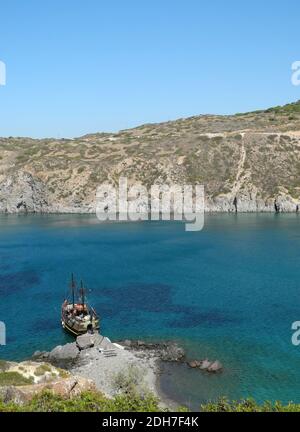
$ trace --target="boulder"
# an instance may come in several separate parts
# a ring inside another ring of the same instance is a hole
[[[31,360],[39,361],[43,361],[48,360],[49,356],[49,353],[45,351],[35,351],[31,358],[33,359]]]
[[[217,360],[213,362],[207,369],[207,371],[213,373],[220,372],[223,368],[222,364]]]
[[[75,362],[79,354],[79,350],[75,342],[73,343],[69,343],[63,346],[58,346],[53,349],[49,354],[48,359],[49,362],[54,365],[63,368],[67,368],[73,365]]]
[[[76,344],[79,349],[80,350],[84,350],[93,347],[95,342],[94,339],[94,335],[90,334],[86,333],[88,334],[85,334],[78,336],[76,340]]]
[[[201,362],[197,360],[192,360],[194,361],[187,362],[187,365],[191,368],[197,368],[201,366]]]
[[[202,370],[206,370],[211,366],[212,362],[210,362],[210,361],[206,359],[202,361],[199,367]]]

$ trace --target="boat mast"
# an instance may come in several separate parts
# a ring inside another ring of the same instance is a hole
[[[85,291],[83,286],[83,282],[81,279],[81,287],[80,291],[82,303],[83,307],[85,303]]]
[[[75,283],[73,273],[71,275],[71,283],[72,297],[73,309],[75,306]]]

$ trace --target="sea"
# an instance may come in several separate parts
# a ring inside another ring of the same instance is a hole
[[[101,316],[101,332],[112,340],[137,339],[152,341],[176,341],[185,348],[188,359],[218,359],[223,365],[223,373],[213,375],[188,368],[185,364],[166,364],[161,379],[161,391],[168,397],[195,410],[203,403],[225,397],[236,400],[249,397],[261,402],[265,400],[300,403],[300,347],[292,344],[292,324],[300,319],[300,214],[212,214],[205,216],[204,228],[197,232],[186,232],[184,223],[171,221],[119,222],[99,222],[94,215],[0,215],[0,320],[6,325],[6,345],[0,345],[0,358],[14,360],[28,359],[36,350],[47,350],[73,340],[61,329],[60,316],[61,303],[69,293],[69,283],[72,272],[78,282],[82,279],[87,289],[88,299]]]

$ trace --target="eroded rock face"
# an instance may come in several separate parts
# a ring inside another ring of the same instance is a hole
[[[29,173],[21,171],[8,177],[0,183],[0,212],[7,213],[20,213],[47,212],[49,208],[47,200],[46,186],[41,181],[34,177]]]

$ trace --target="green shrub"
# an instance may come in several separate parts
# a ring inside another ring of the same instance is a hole
[[[52,369],[51,369],[50,365],[46,364],[43,364],[39,366],[35,369],[34,374],[36,376],[41,376],[45,374],[47,372],[51,372]]]
[[[64,399],[63,397],[55,395],[49,390],[43,392],[38,395],[34,396],[32,400],[23,405],[17,405],[13,403],[8,403],[0,402],[0,412],[16,412],[21,411],[26,412],[30,411],[31,412],[157,412],[161,410],[158,405],[158,401],[152,394],[144,398],[130,395],[120,395],[113,399],[108,399],[100,393],[94,392],[85,392],[78,396],[72,399]]]
[[[78,396],[71,399],[66,399],[61,396],[54,395],[51,391],[47,390],[35,396],[32,400],[22,405],[18,405],[12,402],[8,403],[0,402],[0,412],[97,412],[156,412],[165,411],[159,405],[159,400],[150,392],[145,398],[136,394],[121,394],[112,399],[107,398],[102,394],[98,392],[85,392]],[[272,403],[266,402],[262,404],[258,404],[252,399],[247,399],[239,401],[229,401],[224,398],[216,402],[212,402],[201,406],[201,411],[210,412],[300,412],[300,404],[291,403],[284,405],[279,402]],[[179,407],[178,412],[188,412],[187,408]]]
[[[274,402],[274,403],[267,401],[262,404],[258,404],[252,399],[247,399],[239,401],[228,401],[225,397],[217,402],[208,403],[201,406],[201,411],[210,412],[300,412],[300,404],[291,403],[284,405],[280,402]]]
[[[130,394],[134,395],[147,393],[147,389],[144,380],[144,371],[140,368],[139,368],[131,364],[128,368],[115,374],[114,379],[114,386],[116,391],[125,394]]]
[[[34,382],[33,378],[27,378],[22,375],[18,372],[0,372],[0,386],[7,386],[11,385],[18,386],[24,385],[31,384]]]
[[[60,368],[56,368],[59,372],[59,376],[62,378],[67,378],[71,375],[70,374],[69,372],[65,370]]]

